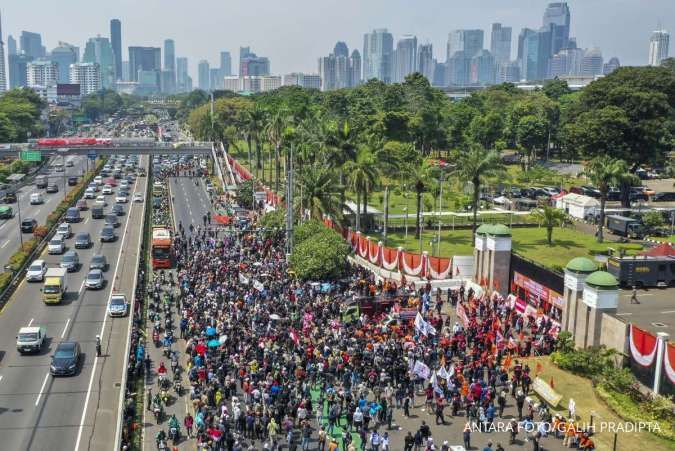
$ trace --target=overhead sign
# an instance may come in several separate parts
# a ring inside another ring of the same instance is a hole
[[[92,149],[88,151],[88,158],[92,160],[95,160],[97,156],[97,155],[96,151]]]
[[[41,151],[37,150],[31,150],[27,151],[21,151],[20,154],[20,160],[25,161],[34,161],[38,162],[41,161]]]

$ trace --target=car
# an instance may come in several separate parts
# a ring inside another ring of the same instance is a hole
[[[124,216],[125,212],[124,206],[120,204],[117,204],[113,205],[111,212],[117,216]]]
[[[69,223],[61,223],[57,228],[57,229],[56,233],[61,235],[66,239],[70,238],[72,235],[72,229]]]
[[[76,206],[80,211],[84,211],[88,209],[88,205],[86,199],[85,200],[84,198],[77,201]]]
[[[32,193],[30,196],[30,204],[32,205],[36,205],[44,203],[44,199],[41,193]]]
[[[98,205],[95,205],[95,206],[91,208],[91,215],[92,219],[101,219],[105,216],[103,207]]]
[[[10,219],[14,217],[14,215],[12,207],[8,206],[0,206],[0,219]]]
[[[104,221],[105,225],[109,225],[115,228],[119,227],[120,223],[118,218],[116,214],[109,214],[105,216]]]
[[[107,271],[108,267],[108,263],[106,258],[105,255],[99,254],[93,256],[90,262],[89,267],[90,270],[95,269],[99,269],[103,271]]]
[[[60,263],[60,267],[67,269],[68,272],[74,272],[78,270],[80,264],[79,260],[79,256],[76,251],[70,250],[64,254]]]
[[[652,198],[652,201],[657,202],[668,202],[675,201],[675,192],[656,192]]]
[[[92,199],[96,198],[96,193],[92,188],[88,188],[85,190],[84,197],[86,199]]]
[[[19,332],[16,338],[17,340],[17,350],[22,355],[31,352],[40,352],[42,349],[46,341],[46,327],[42,326],[29,326],[20,328]]]
[[[595,198],[599,198],[602,196],[601,195],[600,191],[596,188],[592,186],[586,185],[585,185],[581,187],[582,193],[584,195]]]
[[[17,197],[15,192],[7,192],[4,194],[4,198],[1,200],[5,203],[14,203],[17,201]]]
[[[23,218],[21,222],[20,228],[22,233],[33,233],[34,230],[37,226],[37,222],[35,219],[31,218]]]
[[[128,201],[128,197],[126,194],[122,193],[118,193],[115,199],[116,203],[127,203]]]
[[[99,175],[94,178],[94,184],[95,182],[98,186],[99,185],[103,184],[103,180],[102,176]]]
[[[79,343],[74,341],[65,341],[58,344],[52,358],[50,366],[50,372],[53,376],[64,375],[76,375],[81,358],[81,349]]]
[[[143,201],[143,197],[142,193],[138,192],[140,193],[135,193],[133,197],[133,202],[140,203],[144,202]]]
[[[40,282],[44,280],[44,277],[47,270],[47,266],[45,260],[39,259],[34,261],[29,267],[26,274],[26,280],[29,282],[39,281]]]
[[[112,186],[108,185],[106,185],[102,188],[101,193],[105,195],[109,195],[113,193],[113,189]]]
[[[100,195],[96,197],[95,204],[98,206],[103,206],[103,207],[107,206],[107,203],[104,196],[102,195]]]
[[[77,249],[81,249],[88,248],[92,245],[91,235],[87,232],[81,232],[76,235],[74,243],[74,247]]]
[[[126,316],[128,309],[128,305],[125,294],[112,294],[108,306],[108,312],[109,316],[113,317],[118,316]]]
[[[102,229],[100,233],[100,241],[103,242],[111,242],[115,241],[116,237],[114,230],[114,226],[107,225],[102,228]]]
[[[67,182],[68,184],[68,186],[73,186],[77,185],[78,181],[78,178],[76,177],[69,177]]]
[[[74,166],[74,162],[72,160],[71,158],[71,160],[67,160],[66,163],[66,167],[72,167]]]
[[[49,193],[57,193],[59,190],[57,185],[55,184],[49,184],[46,189],[46,192]]]
[[[65,253],[65,238],[60,234],[55,234],[52,238],[48,243],[48,254],[57,254],[59,255]]]
[[[99,187],[96,183],[92,182],[90,182],[88,186],[88,188],[91,188],[94,192],[98,192],[99,188]]]
[[[61,165],[57,165],[54,169],[55,172],[64,172],[64,167]]]
[[[102,289],[105,283],[105,280],[103,276],[102,270],[98,269],[94,269],[89,271],[85,279],[84,284],[87,289]]]

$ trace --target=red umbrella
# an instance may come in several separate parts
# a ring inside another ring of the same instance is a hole
[[[207,349],[207,348],[203,343],[199,343],[201,344],[196,345],[195,349],[197,353],[203,356],[205,353]]]

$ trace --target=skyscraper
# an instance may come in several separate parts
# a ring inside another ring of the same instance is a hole
[[[20,42],[21,52],[33,59],[41,58],[45,56],[45,50],[42,45],[41,34],[26,31],[22,31],[20,38]]]
[[[189,75],[188,74],[188,57],[178,57],[176,60],[176,69],[177,91],[180,92],[187,92],[191,90],[191,83],[188,84]]]
[[[566,49],[562,49],[555,55],[553,57],[550,62],[550,74],[551,78],[562,76],[578,76],[582,74],[582,61],[585,53],[583,49],[573,48]]]
[[[322,82],[321,89],[323,91],[328,91],[336,89],[337,85],[336,78],[336,59],[333,54],[329,55],[329,56],[320,58],[318,63],[319,67],[319,74],[321,78]]]
[[[171,39],[166,39],[164,42],[164,70],[175,71],[175,42]]]
[[[128,74],[123,74],[122,61],[121,26],[121,22],[117,19],[112,19],[110,22],[110,37],[113,54],[114,67],[115,71],[115,80],[122,80],[128,77]]]
[[[447,59],[451,58],[456,51],[463,51],[466,57],[471,58],[480,52],[484,46],[484,31],[479,29],[475,29],[471,30],[454,30],[449,33],[447,47]]]
[[[433,48],[431,43],[426,44],[420,44],[418,49],[417,56],[417,71],[426,77],[429,81],[429,83],[433,83],[435,67],[435,63],[433,57]]]
[[[239,76],[266,76],[270,74],[270,63],[268,58],[264,57],[259,57],[254,53],[250,51],[250,47],[240,47]]]
[[[604,62],[601,50],[597,47],[586,50],[582,60],[582,75],[591,77],[592,76],[603,75],[603,64]]]
[[[202,90],[208,91],[210,88],[210,66],[207,60],[200,60],[198,64],[198,88]]]
[[[222,90],[224,86],[224,77],[220,76],[221,72],[219,68],[214,67],[209,69],[210,87],[209,89],[213,91],[218,90]]]
[[[0,93],[7,91],[7,81],[5,63],[4,46],[4,42],[2,38],[1,21],[1,14],[0,17]]]
[[[491,38],[491,45],[490,50],[495,59],[496,63],[505,63],[510,61],[511,57],[512,27],[503,27],[501,23],[492,23]]]
[[[232,64],[231,55],[229,51],[220,51],[220,65],[221,77],[230,76],[232,73]]]
[[[7,51],[8,56],[11,55],[15,55],[18,53],[17,49],[17,45],[16,41],[12,35],[8,35],[8,39],[7,44],[8,44]]]
[[[662,60],[668,57],[669,53],[669,42],[670,36],[667,30],[655,30],[650,37],[649,55],[648,64],[651,66],[659,66]]]
[[[396,50],[394,56],[394,60],[393,81],[400,83],[404,81],[405,77],[417,70],[417,38],[414,36],[406,35],[397,42]]]
[[[478,85],[485,86],[494,84],[495,80],[495,60],[491,53],[487,50],[483,49],[471,58],[469,82],[474,85]]]
[[[393,46],[393,36],[386,29],[375,29],[373,32],[364,34],[363,71],[363,77],[366,81],[374,78],[389,84],[392,80]]]
[[[129,77],[130,81],[139,82],[138,73],[140,70],[145,71],[157,71],[157,78],[159,78],[159,73],[161,70],[161,49],[157,47],[145,47],[129,46]]]
[[[58,73],[57,64],[51,61],[41,61],[34,61],[27,64],[27,86],[31,88],[45,88],[49,86],[53,86],[56,85]]]
[[[76,63],[71,65],[69,69],[70,79],[70,83],[80,85],[80,92],[82,96],[84,96],[95,93],[101,89],[101,79],[99,67],[98,63]]]
[[[603,75],[608,75],[619,68],[620,66],[620,62],[618,58],[616,57],[612,57],[608,62],[604,64],[603,69]]]
[[[115,66],[113,49],[108,38],[97,36],[97,37],[88,39],[85,49],[82,61],[85,63],[96,63],[99,65],[101,77],[101,85],[103,89],[111,88],[115,80]]]
[[[471,57],[468,57],[466,52],[462,51],[457,51],[446,61],[445,76],[445,86],[464,86],[469,84],[470,80]]]
[[[24,54],[11,54],[8,59],[9,73],[9,83],[10,89],[18,88],[27,86],[27,64],[33,59]]]
[[[360,53],[357,49],[354,49],[351,54],[350,61],[351,70],[350,83],[350,87],[355,87],[361,84],[362,80],[362,61]]]
[[[79,48],[67,43],[59,41],[58,46],[51,51],[50,59],[58,65],[58,75],[57,79],[58,83],[65,84],[69,83],[69,75],[70,65],[79,62]]]
[[[333,52],[336,57],[349,57],[349,52],[348,47],[346,43],[342,41],[338,41],[335,46],[334,48],[334,52]]]
[[[539,65],[539,55],[540,35],[537,31],[527,28],[523,28],[518,38],[518,60],[520,64],[520,74],[523,79],[528,80],[539,80],[539,75],[538,69]]]
[[[549,3],[545,11],[543,18],[543,28],[551,32],[551,37],[550,41],[551,45],[550,52],[550,56],[554,55],[564,48],[568,47],[570,28],[570,11],[566,2]]]

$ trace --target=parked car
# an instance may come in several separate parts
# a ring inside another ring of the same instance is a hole
[[[586,185],[585,185],[581,187],[582,193],[583,194],[590,197],[596,198],[600,198],[601,194],[599,190],[592,186]]]
[[[657,192],[652,197],[652,201],[657,202],[668,202],[675,201],[675,192]]]

